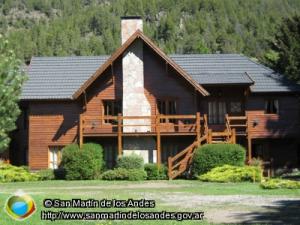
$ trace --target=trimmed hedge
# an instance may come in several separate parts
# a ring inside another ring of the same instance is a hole
[[[118,157],[117,164],[117,168],[132,169],[139,169],[143,170],[144,168],[144,161],[142,157],[138,155],[134,154],[130,154],[132,155],[123,156],[119,158]]]
[[[288,180],[277,178],[275,179],[269,179],[263,182],[262,182],[260,186],[264,189],[277,189],[281,188],[292,189],[300,189],[300,182],[298,181]]]
[[[166,166],[164,165],[162,165],[158,166],[157,164],[153,163],[149,163],[144,165],[144,168],[147,174],[147,179],[150,180],[164,180],[168,179],[167,172],[168,174],[168,170]]]
[[[254,182],[261,181],[262,177],[261,178],[262,173],[261,168],[256,166],[239,166],[223,165],[225,166],[217,167],[213,169],[207,173],[200,176],[198,176],[198,179],[202,181],[215,182],[242,182],[249,181]]]
[[[104,180],[121,180],[138,181],[145,180],[147,176],[146,172],[144,170],[138,169],[133,169],[115,168],[117,169],[105,171],[101,176],[101,178]]]
[[[27,169],[23,167],[19,167],[13,166],[9,164],[4,164],[0,163],[0,182],[16,182],[31,181],[35,181],[39,180],[39,176],[36,174],[28,172],[28,170]]]
[[[195,153],[193,159],[192,168],[192,172],[193,176],[197,176],[205,173],[216,167],[224,165],[243,166],[245,161],[246,154],[246,150],[241,146],[237,144],[207,144],[202,146],[195,150]]]
[[[77,144],[72,144],[65,147],[62,152],[62,161],[60,167],[63,171],[65,180],[90,180],[99,177],[104,165],[103,155],[103,151],[101,146],[96,144],[84,144],[81,150]]]

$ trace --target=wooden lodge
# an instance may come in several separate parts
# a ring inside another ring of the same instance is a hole
[[[247,149],[248,160],[259,157],[266,161],[271,161],[275,167],[300,167],[300,117],[299,86],[287,80],[272,70],[240,54],[191,54],[167,55],[160,49],[142,32],[142,20],[138,17],[126,17],[121,19],[122,45],[110,56],[33,57],[28,68],[29,79],[24,86],[20,103],[22,114],[18,121],[18,129],[12,133],[12,142],[10,148],[10,160],[15,165],[27,165],[33,170],[58,167],[61,156],[61,149],[68,144],[92,142],[102,144],[107,165],[113,167],[118,156],[133,153],[140,154],[145,162],[168,163],[170,179],[178,176],[188,168],[195,148],[206,143],[239,143]]]

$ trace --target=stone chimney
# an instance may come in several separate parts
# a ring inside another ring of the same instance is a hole
[[[144,72],[143,49],[143,44],[142,40],[138,39],[131,44],[123,54],[122,58],[123,78],[123,116],[151,116],[151,106],[144,92]],[[134,137],[124,137],[123,142],[124,144],[123,149],[124,155],[134,153],[139,154],[143,156],[145,162],[151,162],[155,161],[155,143],[151,137],[138,138]],[[138,30],[143,30],[143,23],[141,17],[133,16],[129,17],[121,17],[121,32],[122,44],[124,44],[128,38]],[[151,131],[151,119],[123,119],[123,132],[129,132],[133,133],[138,132],[147,132]],[[135,125],[143,125],[141,126],[133,126]]]
[[[123,45],[124,43],[133,33],[139,29],[141,31],[143,31],[143,22],[141,17],[139,16],[128,16],[124,17],[121,17],[121,40]]]

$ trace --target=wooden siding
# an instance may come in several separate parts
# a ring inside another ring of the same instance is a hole
[[[247,99],[246,114],[248,115],[250,126],[249,130],[252,138],[269,138],[288,137],[286,136],[295,137],[299,137],[300,129],[300,120],[299,101],[296,96],[275,96],[252,96]],[[264,110],[265,106],[265,99],[278,99],[279,103],[279,114],[266,114]],[[258,125],[254,125],[255,122]]]
[[[32,169],[37,169],[48,168],[48,146],[64,146],[73,142],[77,141],[78,123],[79,116],[80,110],[79,104],[76,104],[76,102],[52,102],[34,103],[30,103],[29,122],[29,167]]]

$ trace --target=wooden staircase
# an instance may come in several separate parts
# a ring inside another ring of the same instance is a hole
[[[209,143],[207,144],[228,143],[236,143],[236,136],[248,136],[248,126],[247,117],[245,116],[233,117],[229,117],[226,113],[225,118],[225,123],[226,127],[223,132],[214,132],[208,128],[207,116],[205,114],[201,119],[201,123],[198,131],[197,140],[180,152],[173,157],[168,157],[168,173],[169,179],[173,179],[177,177],[190,169],[191,164],[195,149],[204,144]]]

